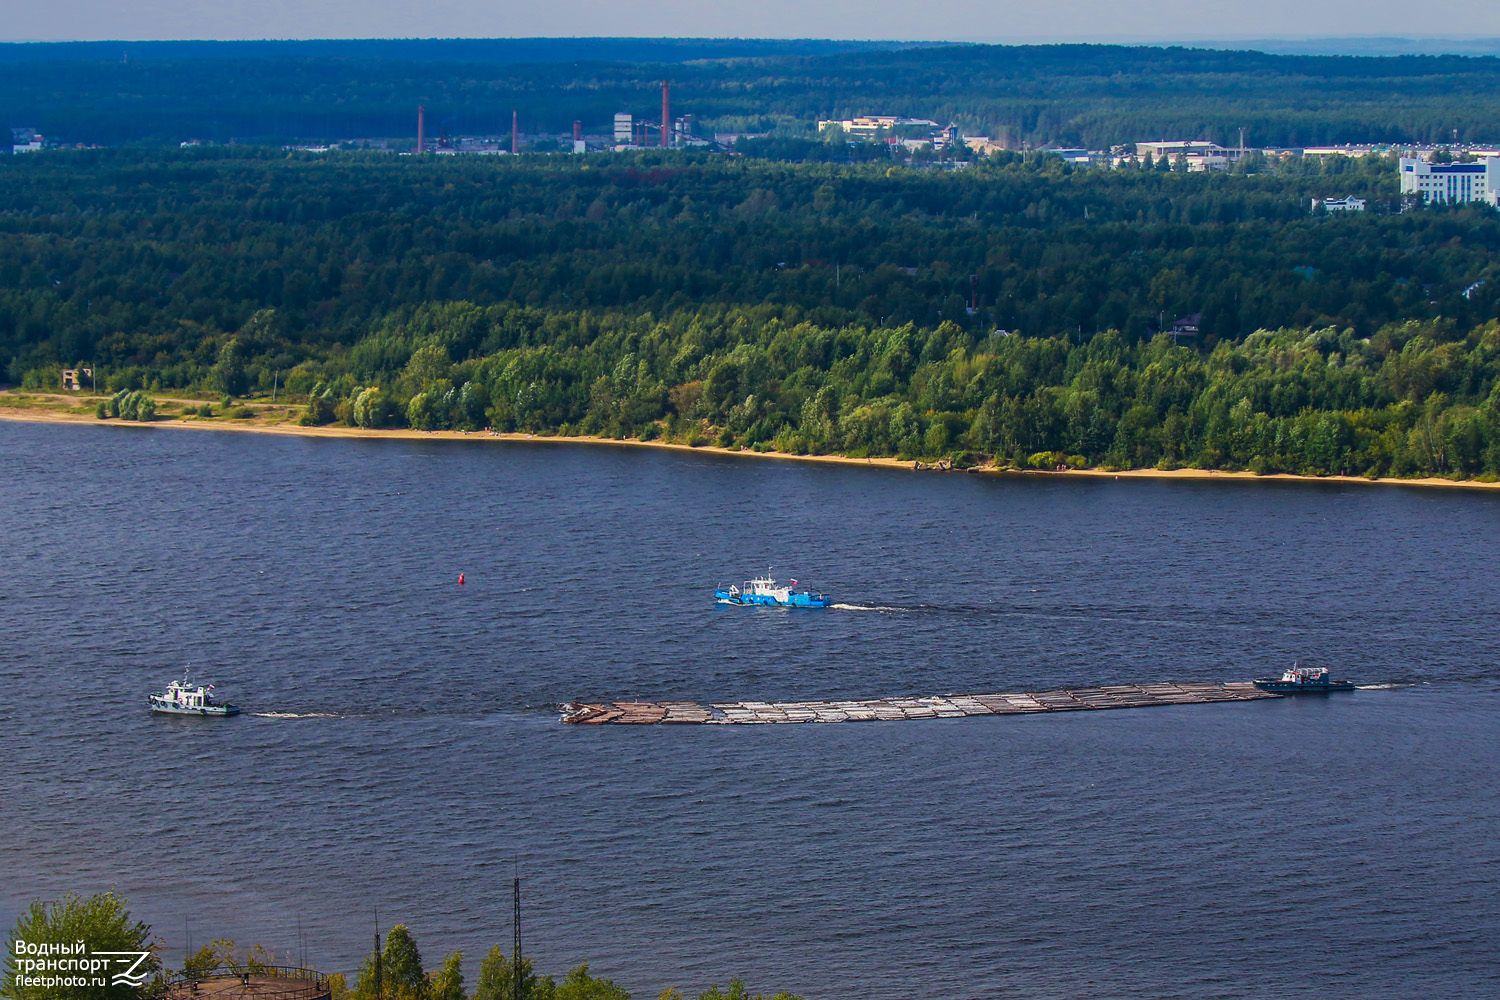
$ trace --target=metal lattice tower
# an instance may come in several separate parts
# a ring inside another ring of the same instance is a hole
[[[523,1000],[523,973],[521,935],[520,879],[518,875],[514,878],[513,887],[513,1000]]]
[[[378,922],[378,908],[375,912],[375,922],[374,941],[375,945],[374,956],[374,989],[377,1000],[383,1000],[382,979],[382,961],[380,937]]]

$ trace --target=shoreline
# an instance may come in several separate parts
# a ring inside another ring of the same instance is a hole
[[[1003,475],[1051,478],[1139,479],[1193,481],[1283,482],[1385,485],[1492,490],[1500,489],[1500,483],[1430,477],[1409,479],[1386,477],[1371,479],[1360,476],[1311,476],[1283,473],[1261,475],[1251,472],[1184,468],[1172,470],[1142,469],[1111,471],[1101,469],[1031,470],[983,466],[968,470],[917,470],[914,463],[891,457],[859,458],[837,455],[810,455],[730,449],[708,444],[693,446],[656,440],[618,439],[587,435],[568,436],[506,432],[423,431],[406,428],[370,429],[351,427],[303,426],[290,422],[272,424],[197,420],[158,420],[145,423],[115,419],[101,421],[92,414],[69,413],[43,408],[5,406],[0,396],[0,421],[109,426],[142,429],[169,429],[266,434],[315,438],[382,440],[521,442],[645,448],[702,454],[930,472],[944,471],[948,474]]]

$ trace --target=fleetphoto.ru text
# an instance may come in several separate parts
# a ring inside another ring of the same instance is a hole
[[[36,943],[16,940],[13,945],[13,964],[16,986],[47,988],[69,987],[142,986],[149,974],[143,968],[150,955],[150,951],[93,951],[84,940],[70,944]]]

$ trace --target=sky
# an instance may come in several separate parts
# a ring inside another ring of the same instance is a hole
[[[986,41],[1165,41],[1370,36],[1469,38],[1500,36],[1500,4],[1490,0],[1429,0],[1417,6],[1395,0],[1265,0],[1252,3],[1217,0],[759,0],[748,2],[689,0],[238,0],[5,0],[0,35],[2,41],[317,38],[612,36],[653,37],[736,37]]]

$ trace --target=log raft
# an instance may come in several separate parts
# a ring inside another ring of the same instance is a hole
[[[948,718],[1249,701],[1282,697],[1259,689],[1249,682],[1190,682],[1108,686],[1047,691],[836,701],[768,702],[751,701],[702,704],[691,702],[655,702],[573,703],[563,706],[563,723],[582,725],[735,724],[818,723]]]

